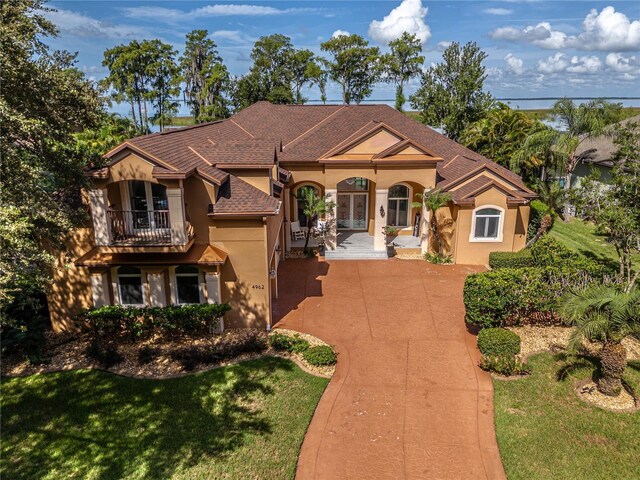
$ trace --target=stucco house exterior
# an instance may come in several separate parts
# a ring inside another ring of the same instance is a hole
[[[336,210],[327,218],[326,253],[345,247],[342,239],[355,232],[366,239],[372,252],[386,252],[385,225],[397,226],[402,245],[425,252],[433,248],[428,228],[429,212],[412,206],[417,194],[437,188],[450,192],[453,201],[437,213],[442,229],[445,251],[461,264],[486,264],[491,251],[517,251],[525,246],[530,201],[535,195],[517,175],[385,105],[275,105],[261,101],[225,120],[138,137],[127,141],[106,154],[107,166],[88,170],[92,185],[86,196],[92,223],[74,232],[69,239],[72,262],[61,258],[49,297],[52,325],[58,330],[72,326],[74,315],[83,308],[112,304],[158,306],[206,302],[229,302],[232,309],[224,318],[225,327],[249,326],[271,328],[271,303],[278,295],[278,265],[300,240],[292,240],[291,225],[305,227],[300,191],[308,187],[336,202]]]

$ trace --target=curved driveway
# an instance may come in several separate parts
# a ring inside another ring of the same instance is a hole
[[[474,337],[465,329],[462,290],[465,276],[480,268],[465,266],[436,266],[420,261],[321,261],[311,259],[284,261],[279,267],[279,298],[274,307],[276,326],[312,334],[333,345],[339,357],[336,372],[319,403],[303,443],[297,471],[298,479],[505,479],[497,447],[493,424],[493,391],[490,377],[476,366],[478,358]]]

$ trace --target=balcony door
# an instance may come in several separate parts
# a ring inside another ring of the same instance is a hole
[[[144,181],[133,180],[128,182],[128,198],[130,205],[132,223],[132,227],[134,231],[169,229],[168,202],[166,192],[166,188],[162,185]]]

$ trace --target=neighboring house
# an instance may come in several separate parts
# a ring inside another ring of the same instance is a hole
[[[581,143],[576,153],[581,158],[575,168],[571,180],[571,188],[579,188],[582,178],[587,177],[593,169],[597,170],[600,175],[600,182],[604,184],[610,184],[614,165],[612,158],[616,150],[613,140],[613,135],[610,134],[586,139]],[[640,115],[637,115],[624,120],[619,124],[636,123],[640,123]]]
[[[259,102],[226,120],[133,138],[107,153],[108,166],[87,171],[94,185],[87,195],[93,225],[74,232],[69,241],[74,261],[57,270],[49,299],[52,322],[57,330],[68,326],[79,309],[110,304],[161,306],[205,302],[229,302],[233,309],[224,318],[225,326],[271,326],[271,301],[278,296],[278,264],[293,246],[291,224],[305,224],[299,190],[309,187],[337,202],[336,212],[328,218],[327,249],[349,248],[344,239],[355,232],[367,240],[371,252],[386,252],[385,225],[399,226],[399,237],[423,252],[433,248],[428,232],[428,212],[411,206],[417,195],[439,187],[451,193],[452,203],[438,212],[445,250],[457,263],[486,264],[491,251],[517,251],[525,246],[530,200],[536,195],[514,174],[386,105],[348,106],[288,106]]]

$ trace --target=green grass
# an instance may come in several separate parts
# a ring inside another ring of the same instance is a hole
[[[176,379],[162,380],[138,380],[96,371],[86,370],[3,379],[1,390],[2,414],[1,418],[2,434],[0,476],[9,479],[35,478],[44,479],[77,478],[89,479],[242,478],[278,479],[294,477],[298,454],[307,426],[329,380],[306,374],[290,361],[277,358],[264,358]]]
[[[557,376],[564,364],[549,352],[529,358],[533,373],[530,377],[513,381],[494,380],[495,423],[499,446],[506,473],[510,480],[567,479],[625,479],[640,478],[640,460],[638,447],[640,428],[640,413],[614,413],[589,405],[578,399],[573,390],[574,381],[589,378],[594,370],[594,364],[584,359],[573,367],[563,381],[558,380]],[[625,379],[636,392],[640,392],[640,362],[634,362],[627,368]]]
[[[611,244],[607,243],[604,236],[596,234],[594,225],[579,219],[572,219],[565,223],[557,218],[549,234],[554,237],[570,249],[577,251],[587,256],[604,263],[613,269],[618,269],[618,257],[615,249]],[[634,264],[640,262],[640,255],[633,255]]]
[[[194,117],[192,116],[179,116],[177,117],[173,117],[171,120],[171,127],[188,126],[196,125],[195,124]],[[158,125],[158,122],[154,122],[155,125]]]

